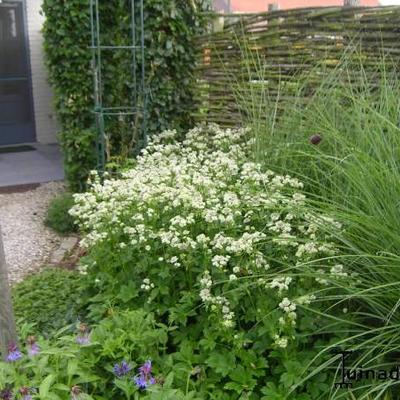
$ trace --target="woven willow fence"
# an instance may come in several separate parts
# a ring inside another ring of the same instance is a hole
[[[345,58],[348,65],[350,59],[372,73],[381,62],[383,53],[396,63],[400,60],[400,7],[356,8],[330,7],[326,8],[300,9],[239,16],[238,15],[220,16],[216,19],[216,25],[224,23],[220,31],[197,38],[195,45],[198,49],[198,84],[197,93],[198,111],[195,116],[198,122],[206,120],[224,125],[232,125],[239,122],[240,116],[237,98],[239,89],[259,87],[268,88],[269,96],[292,96],[304,75],[311,82],[317,83],[333,69],[338,69]]]

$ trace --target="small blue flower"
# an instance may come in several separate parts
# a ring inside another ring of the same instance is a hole
[[[119,378],[120,378],[127,375],[132,369],[132,367],[125,361],[123,361],[119,364],[115,364],[113,370],[114,374]]]
[[[7,361],[10,362],[14,362],[19,360],[22,358],[22,354],[15,343],[10,343],[8,347],[8,354],[6,358]]]
[[[143,390],[147,388],[148,384],[146,379],[147,378],[142,375],[141,375],[134,377],[134,381],[137,386],[141,389]]]
[[[155,384],[156,382],[155,378],[151,375],[152,365],[151,360],[147,360],[139,369],[139,375],[135,376],[133,379],[138,388],[144,390],[149,386]]]

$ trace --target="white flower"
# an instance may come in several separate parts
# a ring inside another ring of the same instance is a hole
[[[302,296],[297,299],[297,303],[300,305],[307,305],[309,304],[316,299],[315,295],[305,295],[303,296]]]
[[[149,291],[155,287],[156,286],[152,283],[151,283],[150,279],[146,278],[142,281],[141,289],[144,291]]]
[[[274,278],[272,282],[268,285],[271,288],[276,288],[281,292],[289,289],[289,286],[292,281],[292,278],[290,277],[276,277],[278,278]]]
[[[287,298],[285,298],[279,303],[279,307],[286,313],[294,312],[296,309],[296,305]]]
[[[88,274],[87,269],[88,271],[88,265],[79,265],[77,269],[78,269],[78,272],[82,275],[86,275]]]
[[[75,205],[70,211],[85,234],[81,244],[89,249],[105,243],[118,249],[128,248],[127,254],[132,258],[132,275],[136,277],[142,273],[141,257],[145,256],[150,272],[153,267],[169,270],[169,275],[181,278],[185,273],[196,274],[200,297],[209,311],[219,313],[221,322],[226,327],[234,326],[235,308],[228,302],[232,292],[224,296],[215,293],[224,293],[225,287],[217,287],[228,282],[230,286],[239,288],[253,278],[256,284],[270,289],[268,295],[282,298],[288,290],[297,291],[291,277],[282,272],[281,262],[288,263],[297,255],[299,262],[321,255],[334,255],[336,249],[320,226],[338,227],[334,220],[324,216],[312,216],[303,211],[306,206],[305,197],[300,191],[303,184],[287,175],[280,175],[265,170],[261,164],[249,160],[250,143],[247,129],[222,129],[215,125],[191,129],[182,142],[176,140],[177,131],[169,130],[152,138],[147,146],[136,159],[134,168],[124,171],[119,179],[105,178],[103,183],[97,173],[92,177],[90,191],[74,195]],[[285,297],[279,304],[285,325],[296,324],[296,303]],[[142,291],[150,291],[155,287],[148,277],[137,283]],[[326,275],[345,276],[346,270],[335,265]],[[286,338],[280,338],[280,347],[284,347]],[[269,265],[267,259],[281,258]],[[119,236],[121,243],[114,243]],[[321,284],[326,276],[321,276]]]
[[[279,335],[275,335],[274,340],[275,338],[275,345],[278,347],[283,348],[283,349],[287,347],[288,343],[288,338],[284,337],[280,337]]]
[[[340,278],[343,277],[347,277],[348,275],[348,273],[346,272],[344,272],[344,266],[340,264],[333,266],[330,271],[330,274],[334,277]]]
[[[227,256],[215,255],[212,259],[212,264],[217,268],[222,269],[226,267],[231,257],[228,254]]]

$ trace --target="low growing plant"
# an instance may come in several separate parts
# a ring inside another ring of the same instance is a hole
[[[74,205],[74,201],[73,197],[71,193],[65,193],[53,199],[50,203],[47,211],[47,215],[45,220],[45,224],[56,232],[62,235],[65,235],[73,233],[77,231],[77,226],[75,222],[69,213],[70,208]]]
[[[86,296],[86,290],[88,286],[86,279],[82,275],[72,272],[56,268],[48,268],[37,274],[28,277],[20,283],[14,286],[12,290],[14,311],[16,317],[20,322],[32,325],[32,334],[50,337],[58,330],[69,324],[74,323],[85,316],[87,303]]]
[[[78,325],[75,334],[63,336],[61,331],[49,341],[28,336],[24,345],[10,344],[6,362],[0,362],[0,400],[16,399],[66,400],[91,399],[139,398],[141,392],[144,399],[157,399],[157,392],[170,397],[175,391],[169,388],[168,378],[157,362],[167,340],[167,327],[155,323],[153,316],[145,311],[126,311],[121,313],[116,312],[92,328],[83,324]],[[166,383],[165,387],[160,384],[161,380]]]

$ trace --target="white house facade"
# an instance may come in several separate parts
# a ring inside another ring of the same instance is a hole
[[[42,0],[0,0],[0,146],[6,146],[24,143],[32,143],[36,142],[47,144],[56,142],[58,128],[53,103],[52,91],[47,81],[47,71],[45,65],[43,49],[43,38],[41,32],[44,19],[40,12]]]

